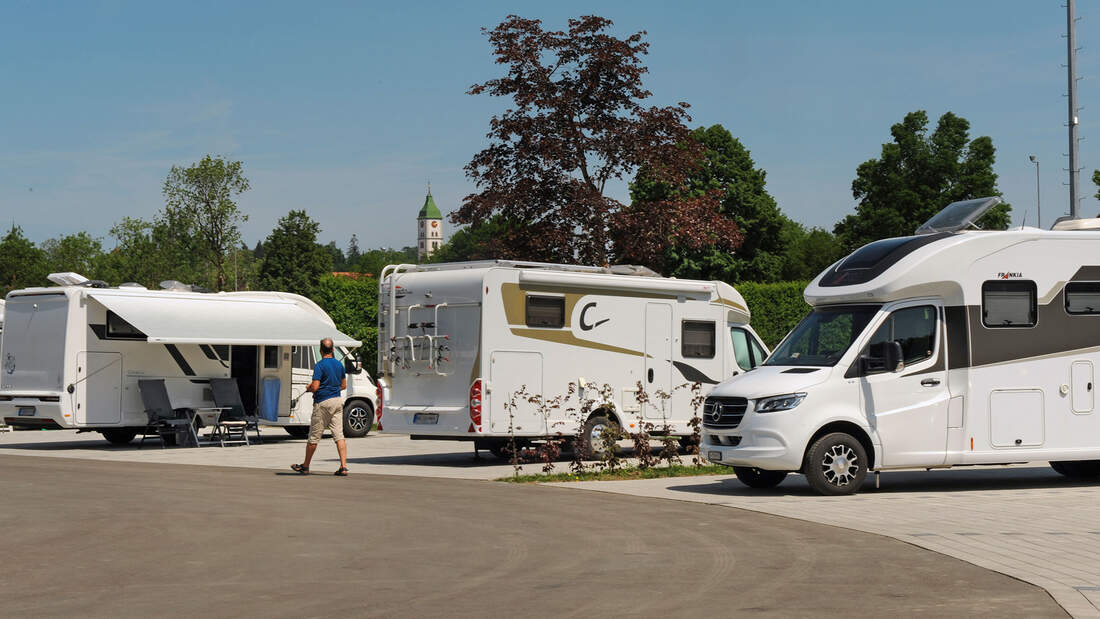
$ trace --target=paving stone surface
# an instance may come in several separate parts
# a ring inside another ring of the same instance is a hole
[[[1043,463],[991,468],[883,473],[879,490],[870,479],[858,495],[842,497],[819,497],[811,491],[802,476],[792,475],[774,490],[751,490],[730,476],[611,482],[576,482],[558,485],[581,489],[705,503],[755,511],[888,536],[1044,587],[1069,613],[1077,617],[1100,617],[1100,481],[1078,482],[1065,479]]]

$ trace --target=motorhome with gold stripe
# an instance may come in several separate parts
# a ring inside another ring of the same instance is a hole
[[[676,386],[698,382],[707,387],[759,365],[768,352],[749,325],[750,314],[742,296],[726,283],[662,278],[645,268],[626,266],[605,268],[508,261],[483,262],[387,266],[380,276],[379,371],[383,392],[380,424],[384,433],[409,434],[412,438],[467,440],[500,456],[513,433],[523,444],[557,435],[573,436],[583,423],[586,447],[596,454],[601,450],[600,433],[610,424],[632,433],[646,421],[679,437],[692,435],[690,391]],[[508,410],[514,394],[523,393],[548,399],[567,392],[571,383],[582,389],[610,385],[614,392],[582,420],[561,409],[545,411],[525,400]],[[652,402],[638,403],[639,382]],[[673,395],[664,401],[654,396],[659,390]]]

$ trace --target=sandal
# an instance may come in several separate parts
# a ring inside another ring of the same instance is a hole
[[[309,475],[309,468],[303,465],[299,464],[292,464],[291,467],[292,470],[302,475]]]
[[[339,476],[346,476],[348,475],[348,471],[347,467],[340,467],[334,474],[334,475]]]

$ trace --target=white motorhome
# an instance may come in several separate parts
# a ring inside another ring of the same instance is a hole
[[[113,288],[72,273],[52,274],[49,279],[61,286],[14,290],[7,297],[0,370],[0,419],[15,427],[80,429],[99,431],[112,443],[127,444],[148,421],[137,385],[139,380],[164,378],[173,407],[207,409],[214,406],[209,378],[236,377],[245,409],[259,411],[262,425],[282,427],[294,437],[307,435],[312,405],[305,389],[318,354],[318,340],[330,336],[338,346],[359,346],[359,342],[337,331],[331,318],[309,299],[285,292],[194,292],[192,288],[172,281],[161,285],[169,289],[154,291],[134,284]],[[366,372],[359,373],[352,358],[345,363],[350,369],[347,407],[369,410],[371,419],[364,422],[369,432],[376,389]],[[209,426],[215,422],[218,410],[199,411],[198,424]]]
[[[643,422],[682,437],[692,435],[690,393],[675,386],[698,382],[708,386],[756,366],[768,353],[749,325],[749,311],[742,296],[726,283],[661,278],[640,267],[602,268],[506,261],[386,266],[380,278],[379,345],[380,383],[383,387],[382,431],[420,438],[470,440],[500,456],[512,431],[525,442],[557,435],[574,435],[583,422],[586,446],[593,453],[602,452],[600,434],[610,424],[635,433]],[[528,402],[520,402],[511,418],[507,407],[514,394],[525,388],[528,394],[549,399],[567,393],[570,383],[595,389],[608,384],[615,390],[587,419],[578,420],[561,408],[544,415]],[[652,401],[641,406],[636,394],[640,382]],[[663,403],[655,395],[660,390],[674,395]]]
[[[825,270],[804,291],[812,312],[794,328],[761,367],[716,386],[705,403],[702,453],[711,461],[732,466],[739,479],[753,487],[773,487],[790,472],[801,472],[815,490],[827,495],[857,492],[869,471],[1048,461],[1056,471],[1071,477],[1100,475],[1100,411],[1096,411],[1095,368],[1100,359],[1100,224],[1097,220],[1066,221],[1049,230],[1025,228],[1002,231],[965,230],[1000,199],[989,198],[952,203],[911,236],[881,240],[864,246]]]

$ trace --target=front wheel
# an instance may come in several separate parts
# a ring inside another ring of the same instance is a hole
[[[304,439],[308,438],[310,429],[308,426],[285,426],[284,429],[292,438],[299,439]]]
[[[753,467],[733,467],[734,472],[739,480],[746,485],[755,489],[769,489],[777,486],[784,480],[788,473],[785,471],[775,471],[765,470]]]
[[[807,451],[803,463],[803,472],[811,488],[823,495],[846,495],[855,493],[860,489],[867,474],[868,460],[865,450],[859,441],[846,433],[836,432],[824,436],[815,441]]]
[[[374,423],[374,410],[372,405],[368,402],[361,400],[353,400],[345,403],[343,416],[344,434],[346,438],[360,438],[368,435]]]

